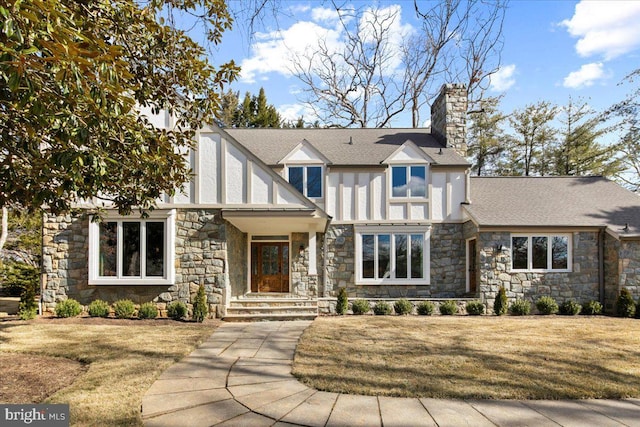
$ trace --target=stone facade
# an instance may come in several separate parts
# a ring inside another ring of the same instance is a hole
[[[42,298],[45,311],[52,311],[58,301],[71,297],[86,305],[98,298],[112,303],[119,299],[129,299],[138,304],[150,301],[157,303],[161,313],[165,313],[167,303],[175,301],[183,301],[190,307],[200,284],[204,285],[211,314],[223,316],[230,287],[236,286],[239,281],[245,284],[246,268],[246,255],[242,245],[243,234],[221,218],[219,210],[179,210],[176,215],[175,258],[175,284],[170,286],[138,285],[88,285],[89,216],[45,216],[43,228],[43,268],[44,278]]]
[[[336,297],[338,288],[345,287],[350,298],[451,298],[464,296],[465,290],[465,247],[462,235],[462,224],[433,224],[431,229],[430,256],[431,262],[430,267],[431,285],[357,285],[355,278],[355,238],[353,225],[330,225],[326,237],[326,253],[327,259],[325,287],[321,295],[325,297]]]
[[[291,266],[290,278],[292,294],[299,297],[316,298],[318,295],[319,276],[321,278],[322,266],[320,257],[316,256],[317,274],[309,275],[309,237],[308,233],[292,233],[291,240],[291,258],[290,262]],[[321,252],[321,235],[316,237],[316,253],[318,256]],[[300,248],[304,248],[301,255]]]
[[[467,147],[466,140],[466,121],[468,101],[467,98],[467,88],[462,84],[445,84],[439,95],[433,103],[431,107],[431,132],[447,147],[453,147],[462,157],[466,156]]]
[[[618,240],[606,233],[605,240],[605,311],[611,313],[615,312],[615,302],[622,288],[628,289],[637,301],[640,297],[640,240]]]
[[[592,300],[599,301],[598,232],[574,232],[572,238],[573,264],[571,272],[551,272],[539,273],[510,271],[511,259],[511,232],[480,232],[478,236],[480,278],[479,283],[479,293],[480,299],[488,303],[492,303],[500,287],[504,286],[509,299],[521,298],[534,302],[541,296],[551,296],[559,303],[569,300],[575,300],[582,303]]]

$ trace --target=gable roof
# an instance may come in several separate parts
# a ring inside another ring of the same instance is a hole
[[[468,162],[451,148],[446,148],[434,138],[428,129],[373,128],[323,129],[312,128],[308,129],[286,129],[256,128],[248,129],[226,128],[224,130],[257,156],[265,163],[272,166],[277,165],[304,140],[325,156],[334,166],[378,166],[409,139],[429,157],[434,160],[434,165],[468,166]]]
[[[511,226],[558,227],[584,226],[608,227],[610,232],[620,237],[629,237],[640,235],[640,197],[603,177],[471,177],[471,203],[465,206],[466,211],[479,226]],[[628,224],[628,231],[623,230]]]

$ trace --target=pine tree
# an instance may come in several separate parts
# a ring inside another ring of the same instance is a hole
[[[506,116],[498,110],[498,106],[502,97],[491,97],[481,101],[481,108],[477,111],[470,115],[471,121],[468,132],[468,154],[472,159],[472,171],[479,176],[490,174],[495,169],[498,158],[504,149],[504,132],[500,126]]]
[[[504,287],[500,287],[498,294],[496,296],[494,303],[494,313],[499,316],[506,314],[508,310],[508,300],[506,295],[506,291]]]
[[[207,299],[205,292],[204,285],[201,284],[198,289],[193,305],[193,319],[197,322],[203,322],[207,315],[208,314]]]

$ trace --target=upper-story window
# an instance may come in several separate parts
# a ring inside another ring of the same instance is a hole
[[[426,166],[392,166],[391,170],[392,174],[392,197],[426,197]]]
[[[290,184],[294,186],[297,190],[305,196],[312,198],[322,198],[322,166],[288,166],[288,179]]]

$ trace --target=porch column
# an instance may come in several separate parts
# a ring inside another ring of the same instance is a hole
[[[308,244],[308,252],[309,260],[308,275],[317,275],[316,254],[316,231],[309,231]]]

